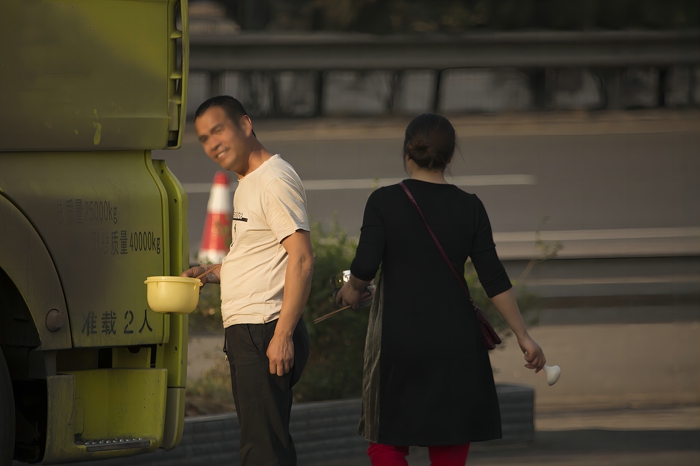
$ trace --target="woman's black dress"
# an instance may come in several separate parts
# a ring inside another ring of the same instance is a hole
[[[351,267],[352,274],[363,280],[372,280],[381,264],[381,279],[372,307],[365,351],[365,365],[363,381],[363,412],[359,433],[372,442],[393,445],[450,445],[501,438],[500,415],[490,361],[474,310],[435,245],[417,211],[398,184],[376,190],[367,201],[357,253]],[[410,179],[404,180],[456,270],[463,276],[465,262],[470,256],[488,296],[494,296],[511,288],[511,283],[496,254],[490,224],[483,205],[476,195],[466,193],[453,185],[436,184]]]

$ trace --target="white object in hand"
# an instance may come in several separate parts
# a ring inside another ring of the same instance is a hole
[[[545,365],[543,368],[546,374],[548,386],[552,386],[557,382],[559,378],[561,373],[561,369],[557,366],[549,366]]]

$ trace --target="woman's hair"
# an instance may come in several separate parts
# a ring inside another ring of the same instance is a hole
[[[404,157],[407,156],[422,168],[432,170],[444,170],[449,162],[455,150],[455,130],[449,121],[441,115],[426,113],[416,117],[411,121],[406,129],[404,144]]]

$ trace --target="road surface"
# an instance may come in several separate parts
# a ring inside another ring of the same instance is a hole
[[[542,230],[545,239],[565,241],[562,257],[577,257],[700,254],[700,111],[659,111],[591,114],[537,114],[453,117],[458,136],[459,149],[447,178],[481,198],[487,207],[502,259],[525,258],[534,254],[534,231]],[[401,160],[402,139],[407,118],[386,119],[254,121],[257,135],[268,150],[280,154],[296,168],[306,187],[311,220],[326,221],[334,216],[349,235],[358,236],[364,205],[374,186],[391,183],[406,177]],[[218,166],[204,155],[189,121],[182,148],[176,151],[154,151],[154,158],[163,158],[189,192],[189,215],[190,247],[193,257],[199,247],[210,186]]]

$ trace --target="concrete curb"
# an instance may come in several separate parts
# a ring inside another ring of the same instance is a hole
[[[559,242],[563,248],[557,254],[557,258],[653,257],[666,256],[700,256],[700,227],[692,226],[688,227],[588,230],[541,231],[541,239],[546,243]],[[500,259],[505,260],[525,260],[541,256],[541,252],[536,244],[537,232],[501,232],[493,234]]]
[[[334,460],[363,458],[367,448],[367,440],[357,435],[357,427],[361,409],[361,399],[297,404],[293,406],[290,430],[295,442],[299,464],[307,465],[324,464]],[[180,445],[172,451],[159,450],[153,453],[97,462],[75,463],[75,466],[89,464],[105,466],[165,466],[169,465],[192,466],[206,464],[210,466],[238,466],[240,462],[238,454],[239,427],[236,413],[186,418],[183,436]],[[497,390],[501,411],[504,440],[485,442],[489,445],[532,442],[534,438],[534,390],[530,387],[513,384],[497,384]]]
[[[580,135],[700,132],[700,112],[694,109],[676,110],[665,109],[657,110],[649,110],[592,112],[578,111],[554,111],[541,113],[525,112],[506,112],[489,115],[447,115],[454,127],[459,138],[468,137],[536,135]],[[377,139],[403,139],[405,130],[412,117],[367,116],[352,118],[328,117],[317,119],[255,119],[256,130],[262,142],[281,141]],[[182,142],[198,143],[192,124],[189,120]]]

